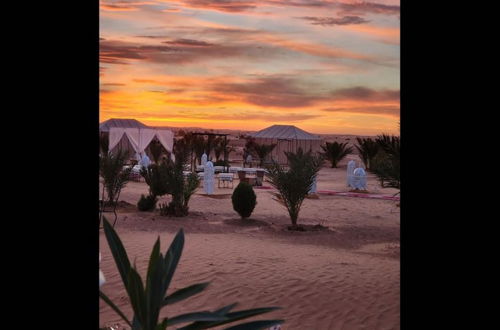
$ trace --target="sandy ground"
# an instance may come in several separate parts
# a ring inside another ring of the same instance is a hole
[[[122,202],[116,227],[131,260],[135,261],[144,278],[150,252],[158,235],[165,251],[179,228],[183,228],[186,236],[184,251],[169,292],[195,283],[209,281],[210,285],[204,292],[163,310],[162,316],[172,316],[187,312],[216,309],[234,302],[240,303],[235,310],[278,305],[283,309],[251,319],[285,318],[284,329],[400,329],[400,312],[399,209],[394,201],[335,196],[319,195],[317,199],[308,199],[304,202],[299,218],[299,224],[320,225],[325,228],[303,232],[290,232],[285,228],[290,224],[286,209],[274,200],[269,190],[256,189],[257,205],[250,219],[242,222],[231,207],[231,188],[216,188],[216,195],[212,197],[204,196],[201,187],[190,201],[190,216],[183,218],[165,218],[154,212],[138,212],[135,206],[141,194],[147,194],[148,188],[144,182],[130,182],[121,193]],[[102,230],[100,239],[102,256],[101,268],[106,278],[106,283],[101,289],[131,317],[132,312]],[[318,190],[347,191],[345,159],[338,169],[323,167],[318,176]],[[125,324],[108,306],[101,301],[100,324],[104,326]],[[375,178],[368,174],[368,190],[373,193],[390,195],[396,193],[395,189],[381,188]]]

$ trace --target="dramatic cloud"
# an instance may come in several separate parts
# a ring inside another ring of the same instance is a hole
[[[298,17],[298,18],[310,21],[313,25],[331,26],[336,25],[344,25],[361,24],[369,22],[369,21],[362,18],[358,16],[345,16],[340,18],[326,17],[312,17],[306,16],[304,17]]]
[[[241,12],[246,11],[257,8],[258,4],[258,1],[234,0],[181,0],[180,2],[187,7],[205,9],[213,10],[232,13],[237,12]]]
[[[178,39],[171,41],[166,41],[162,43],[180,46],[214,46],[214,44],[205,42],[206,41],[201,41],[189,39]]]
[[[192,120],[196,121],[199,120],[203,121],[207,120],[226,121],[232,122],[237,121],[252,121],[277,122],[294,122],[294,123],[321,117],[324,115],[312,114],[293,113],[279,114],[268,112],[261,112],[257,113],[248,111],[240,113],[227,113],[223,111],[219,111],[217,114],[192,111],[180,111],[177,113],[173,113],[166,115],[154,112],[140,112],[134,117],[138,119],[154,118],[175,119]],[[113,111],[112,114],[117,114],[122,113],[119,111]]]
[[[354,0],[355,1],[348,1],[310,0],[259,0],[251,1],[253,0],[175,0],[179,3],[186,7],[191,8],[207,10],[212,10],[229,13],[253,12],[257,9],[264,7],[273,7],[282,8],[287,7],[319,9],[327,9],[332,10],[339,9],[343,12],[348,12],[355,13],[362,15],[366,13],[385,14],[391,15],[400,13],[400,6],[394,5],[388,5],[374,2]]]
[[[126,84],[120,83],[101,83],[102,86],[126,86]]]
[[[335,99],[339,100],[346,99],[350,99],[368,101],[400,101],[400,90],[385,90],[379,91],[364,87],[354,87],[352,88],[348,88],[335,90],[331,94]]]
[[[290,79],[275,77],[258,79],[254,81],[245,83],[220,83],[213,86],[213,91],[230,95],[237,98],[242,101],[259,106],[263,106],[289,108],[297,108],[312,105],[318,98],[313,95],[308,95],[306,91],[297,87],[295,82]]]
[[[117,0],[100,0],[100,119],[105,120],[111,117],[136,118],[153,127],[159,125],[212,128],[259,129],[273,123],[298,123],[301,128],[317,133],[377,134],[383,130],[397,129],[400,107],[399,84],[399,0],[393,0]]]
[[[361,15],[367,13],[381,14],[394,15],[400,15],[400,6],[396,5],[387,5],[378,3],[363,1],[356,1],[352,3],[342,3],[338,5],[343,12],[360,14]]]
[[[382,115],[399,116],[400,112],[400,105],[383,105],[379,106],[375,105],[366,105],[364,106],[358,106],[348,107],[342,106],[336,107],[332,107],[321,109],[322,111],[329,112],[339,112],[360,113],[371,114]]]
[[[181,39],[176,41],[168,42],[176,46],[152,45],[147,45],[135,43],[129,43],[118,41],[107,41],[101,42],[100,52],[101,62],[106,63],[125,64],[127,60],[142,60],[155,63],[174,64],[190,63],[203,60],[208,60],[221,59],[229,57],[246,58],[268,58],[277,52],[267,47],[259,47],[246,44],[235,44],[231,45],[211,44],[204,42],[197,42],[193,40]]]
[[[141,6],[147,5],[151,5],[156,4],[156,2],[148,1],[144,2],[130,1],[101,1],[100,5],[100,9],[106,11],[137,11],[139,10]]]
[[[112,40],[105,40],[100,42],[100,57],[102,63],[119,64],[126,64],[128,60],[143,60],[149,62],[169,64],[183,64],[209,60],[218,60],[228,58],[236,58],[257,61],[268,61],[277,57],[287,58],[285,51],[299,53],[321,57],[327,59],[351,59],[376,63],[376,59],[368,55],[364,55],[338,48],[324,46],[312,43],[300,42],[275,37],[271,35],[261,36],[259,41],[252,40],[222,44],[217,44],[189,39],[179,39],[171,41],[161,42],[165,45],[153,45]]]

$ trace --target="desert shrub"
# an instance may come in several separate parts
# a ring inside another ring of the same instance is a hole
[[[146,196],[142,194],[140,199],[137,204],[138,210],[141,211],[151,211],[155,209],[157,201],[157,199],[156,197],[152,195],[148,195]]]
[[[240,182],[233,192],[232,197],[232,201],[233,209],[240,215],[242,219],[249,217],[253,211],[256,205],[256,195],[251,185],[245,182]]]
[[[285,152],[288,162],[288,170],[276,162],[273,162],[268,168],[268,176],[270,180],[270,184],[278,190],[280,198],[279,201],[287,208],[292,224],[292,228],[296,229],[299,212],[302,204],[309,191],[314,183],[314,179],[321,168],[324,159],[319,155],[313,155],[311,150],[305,153],[300,147],[296,153]]]
[[[343,159],[349,154],[352,153],[353,149],[352,147],[347,147],[348,143],[342,143],[334,142],[332,143],[326,142],[326,144],[321,146],[323,150],[323,156],[331,162],[331,167],[336,168],[339,162]]]
[[[184,234],[182,228],[176,235],[168,250],[163,255],[160,251],[160,238],[158,237],[150,255],[145,284],[135,265],[132,266],[125,249],[118,235],[106,219],[104,219],[104,233],[128,296],[134,314],[131,320],[121,311],[102,290],[98,291],[100,298],[107,304],[134,330],[164,330],[169,326],[190,323],[178,329],[205,329],[212,328],[276,310],[276,307],[257,308],[243,311],[231,312],[237,303],[228,305],[214,311],[193,312],[165,318],[160,321],[160,310],[166,306],[173,304],[193,296],[201,292],[208,286],[208,282],[195,284],[178,290],[167,296],[167,292],[180,259],[184,244]],[[237,325],[225,329],[262,329],[283,323],[283,320],[260,320]]]

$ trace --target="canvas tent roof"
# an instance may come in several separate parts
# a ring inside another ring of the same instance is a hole
[[[280,139],[285,139],[308,140],[322,140],[319,136],[311,134],[295,126],[291,125],[274,125],[269,127],[255,133],[251,134],[251,136],[257,138]]]
[[[99,129],[102,132],[109,132],[109,131],[111,127],[126,128],[149,128],[149,127],[135,119],[110,119],[105,121],[100,124]]]

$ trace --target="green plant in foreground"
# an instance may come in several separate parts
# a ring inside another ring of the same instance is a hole
[[[234,312],[230,312],[237,304],[231,304],[214,311],[193,312],[165,318],[160,322],[159,318],[160,310],[166,306],[183,300],[201,292],[208,286],[208,282],[195,284],[166,295],[169,286],[181,256],[184,244],[184,234],[182,228],[177,234],[165,254],[160,253],[160,239],[158,238],[151,252],[145,285],[135,266],[132,267],[122,243],[116,232],[104,217],[104,228],[105,236],[130,300],[134,314],[132,321],[100,290],[100,297],[134,330],[162,330],[170,326],[191,322],[193,322],[177,329],[183,330],[208,329],[276,310],[277,307],[258,308]],[[228,330],[251,330],[264,329],[285,322],[281,320],[259,320],[236,325],[225,329]]]
[[[233,209],[240,215],[242,219],[249,217],[253,211],[256,205],[256,195],[251,185],[245,182],[240,182],[234,191],[231,197],[232,201]]]

